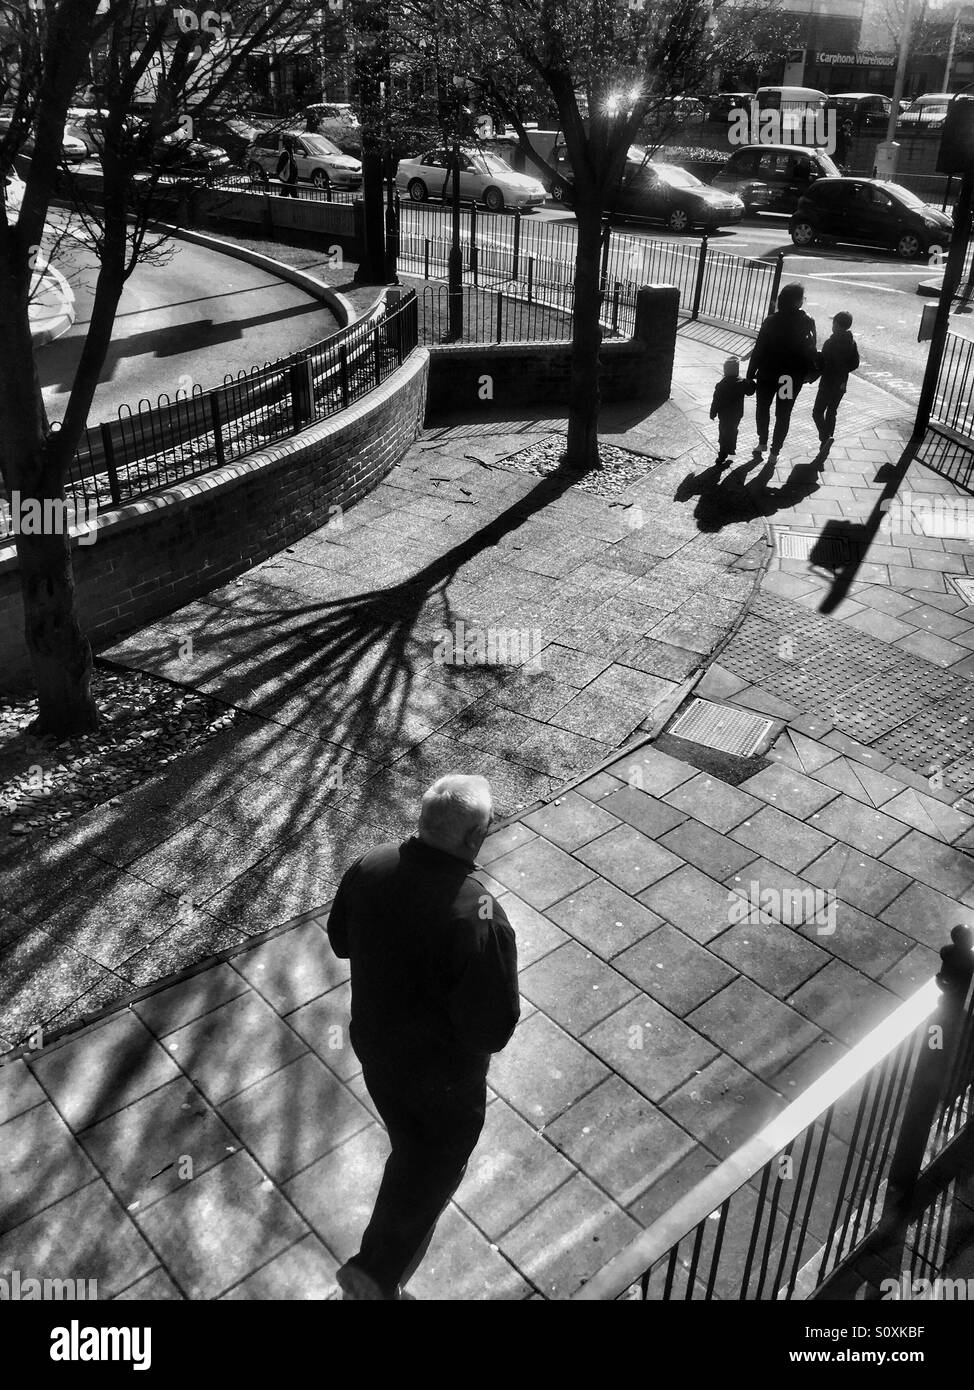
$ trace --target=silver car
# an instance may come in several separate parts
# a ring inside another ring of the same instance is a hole
[[[309,182],[319,189],[331,188],[352,191],[359,189],[362,183],[362,166],[359,160],[342,152],[333,142],[323,135],[297,131],[272,131],[260,135],[247,150],[244,161],[246,170],[253,180],[263,182],[269,177],[275,177],[285,140],[290,143],[297,167],[299,180]]]

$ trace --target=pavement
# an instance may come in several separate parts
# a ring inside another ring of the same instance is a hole
[[[732,338],[697,324],[680,331],[673,399],[648,418],[615,406],[605,414],[603,438],[647,456],[647,473],[618,497],[595,497],[563,473],[541,478],[500,462],[565,427],[558,419],[439,421],[381,486],[343,518],[218,591],[115,646],[111,660],[218,694],[241,711],[234,726],[133,794],[96,810],[5,878],[0,1033],[9,1052],[0,1069],[0,1267],[98,1279],[100,1298],[326,1298],[365,1224],[387,1147],[347,1040],[348,979],[324,937],[328,902],[343,868],[369,844],[409,834],[422,788],[447,769],[486,773],[507,821],[483,847],[481,879],[502,900],[518,936],[523,1018],[508,1048],[492,1061],[486,1132],[411,1289],[419,1298],[564,1298],[935,972],[951,926],[974,919],[974,761],[971,756],[974,595],[953,583],[974,574],[970,542],[943,524],[971,499],[922,465],[901,463],[909,423],[887,393],[854,380],[822,479],[809,466],[815,443],[804,399],[778,468],[745,459],[715,475],[708,399]],[[718,755],[670,732],[669,718],[691,693],[766,717],[768,746],[753,756]],[[524,632],[523,665],[443,665],[434,654],[460,621],[468,633]],[[744,1233],[728,1229],[726,1269]]]

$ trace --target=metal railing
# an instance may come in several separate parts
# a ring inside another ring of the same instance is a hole
[[[942,970],[752,1139],[723,1162],[602,1269],[574,1297],[578,1299],[788,1300],[812,1297],[855,1274],[857,1258],[880,1242],[888,1250],[903,1233],[918,1182],[936,1169],[952,1147],[970,1138],[974,1116],[974,958],[969,927],[952,931],[952,945],[941,951]]]
[[[277,196],[293,196],[284,192],[284,186],[276,177],[268,176],[263,179],[252,178],[246,173],[222,176],[207,185],[211,190],[238,193],[265,193]],[[338,203],[351,204],[361,200],[361,191],[351,191],[334,188],[330,186],[319,188],[307,183],[292,184],[294,198],[303,201],[325,203]]]
[[[694,245],[628,235],[607,224],[602,237],[601,278],[605,295],[619,295],[619,322],[626,328],[626,304],[634,311],[634,288],[645,283],[675,284],[680,292],[681,311],[695,318],[706,318],[754,332],[775,303],[783,259],[763,260],[743,258],[713,249],[706,234]],[[461,211],[461,243],[464,277],[476,288],[502,289],[507,294],[571,311],[577,238],[575,224],[533,220],[518,213],[489,213],[467,204]],[[427,203],[402,203],[399,222],[399,269],[428,280],[446,277],[452,232],[450,211]]]
[[[974,341],[948,331],[933,401],[927,437],[921,447],[918,455],[926,465],[969,491],[974,483]]]
[[[115,420],[88,428],[71,465],[65,489],[81,505],[113,506],[234,461],[344,409],[383,382],[418,344],[418,301],[411,289],[401,299],[302,351],[224,379],[221,387],[161,396],[155,406],[145,399],[134,409],[123,405]]]

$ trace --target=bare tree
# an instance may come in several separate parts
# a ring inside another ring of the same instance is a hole
[[[181,115],[203,112],[232,92],[251,53],[272,35],[307,32],[310,9],[297,0],[277,0],[234,9],[233,24],[205,34],[172,5],[147,7],[135,0],[56,0],[41,7],[28,0],[2,0],[0,12],[7,34],[0,88],[0,103],[9,110],[9,122],[0,136],[0,169],[11,169],[30,150],[20,211],[0,213],[0,466],[8,493],[45,503],[63,504],[66,474],[83,434],[110,342],[122,290],[138,264],[159,245],[149,228],[164,208],[172,212],[167,162],[167,137],[177,129]],[[91,649],[76,612],[70,538],[62,526],[41,534],[16,533],[28,647],[40,706],[33,733],[67,736],[96,728],[99,717],[90,690]],[[29,311],[31,285],[52,206],[60,196],[84,221],[99,262],[90,320],[59,429],[54,429],[46,412],[32,345]],[[100,111],[98,149],[102,185],[96,201],[84,194],[63,166],[62,145],[66,116],[77,92],[92,82]]]
[[[533,99],[543,91],[556,110],[572,175],[577,230],[572,341],[571,400],[565,462],[575,469],[599,467],[598,432],[602,294],[600,268],[604,208],[610,208],[621,183],[629,152],[648,117],[655,116],[658,128],[670,97],[707,88],[713,71],[742,64],[753,51],[754,23],[777,13],[777,0],[742,8],[719,0],[499,0],[488,8],[467,0],[440,0],[441,24],[455,49],[457,69],[472,77],[487,102],[514,128],[524,153],[536,159],[526,124]],[[549,165],[550,179],[559,176]]]

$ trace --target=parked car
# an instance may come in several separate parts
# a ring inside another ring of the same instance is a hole
[[[235,167],[224,149],[187,136],[181,129],[160,138],[152,147],[151,163],[161,175],[174,178],[210,181],[229,175]]]
[[[934,247],[947,248],[952,235],[953,223],[951,218],[900,185],[879,180],[842,177],[818,180],[800,199],[789,229],[794,245],[802,247],[811,246],[818,240],[879,246],[893,249],[904,260],[928,259]]]
[[[953,94],[949,93],[933,93],[916,97],[901,114],[898,121],[898,129],[908,132],[942,129],[945,121],[949,104]]]
[[[530,175],[517,173],[497,155],[472,148],[460,150],[460,195],[463,200],[481,202],[491,211],[500,211],[506,207],[525,209],[542,205],[546,198],[546,190],[540,180]],[[451,153],[444,148],[430,150],[415,158],[401,160],[397,168],[396,183],[400,193],[406,193],[413,201],[422,201],[432,197],[450,197],[452,193],[450,169]]]
[[[886,126],[892,105],[890,98],[877,93],[852,92],[854,93],[839,93],[829,96],[826,109],[835,109],[837,123],[848,137],[861,133],[865,128],[874,129]]]
[[[85,158],[97,157],[101,144],[102,113],[95,109],[83,108],[70,108],[67,113],[65,128],[65,135],[77,140],[85,146]]]
[[[755,97],[755,92],[718,92],[709,99],[708,118],[713,121],[726,121],[730,113],[735,110],[741,110],[750,111],[750,104]]]
[[[193,117],[193,138],[221,147],[235,163],[243,164],[251,144],[263,134],[266,127],[262,125],[255,125],[251,120],[239,117],[228,117],[211,114]]]
[[[25,192],[25,183],[13,169],[7,169],[3,174],[5,208],[8,224],[13,224],[18,219]]]
[[[62,138],[62,162],[66,164],[73,164],[80,163],[88,157],[88,152],[83,142],[66,131]],[[34,151],[34,142],[33,133],[29,133],[19,146],[15,154],[16,159],[30,160]],[[0,140],[6,135],[10,128],[12,122],[9,116],[2,116],[0,120]]]
[[[705,119],[707,108],[702,100],[694,96],[679,95],[665,98],[653,107],[648,118],[659,124],[680,125]]]
[[[840,176],[839,168],[824,150],[804,146],[755,144],[743,146],[732,154],[712,180],[712,186],[737,194],[743,201],[746,216],[758,212],[794,212],[799,199],[817,179]]]
[[[310,181],[316,188],[352,191],[359,189],[362,183],[362,166],[359,160],[343,153],[328,137],[307,132],[274,130],[260,134],[246,152],[245,167],[252,179],[263,182],[275,175],[285,139],[290,141],[297,167],[299,180]]]
[[[361,151],[362,130],[360,122],[349,103],[322,102],[307,106],[304,113],[308,132],[322,134],[331,139],[344,152],[358,155]]]
[[[610,209],[618,218],[629,217],[663,222],[673,232],[687,232],[697,225],[709,229],[740,222],[744,213],[744,204],[738,196],[708,186],[690,172],[676,165],[667,163],[652,163],[637,159],[627,162],[619,192]]]

